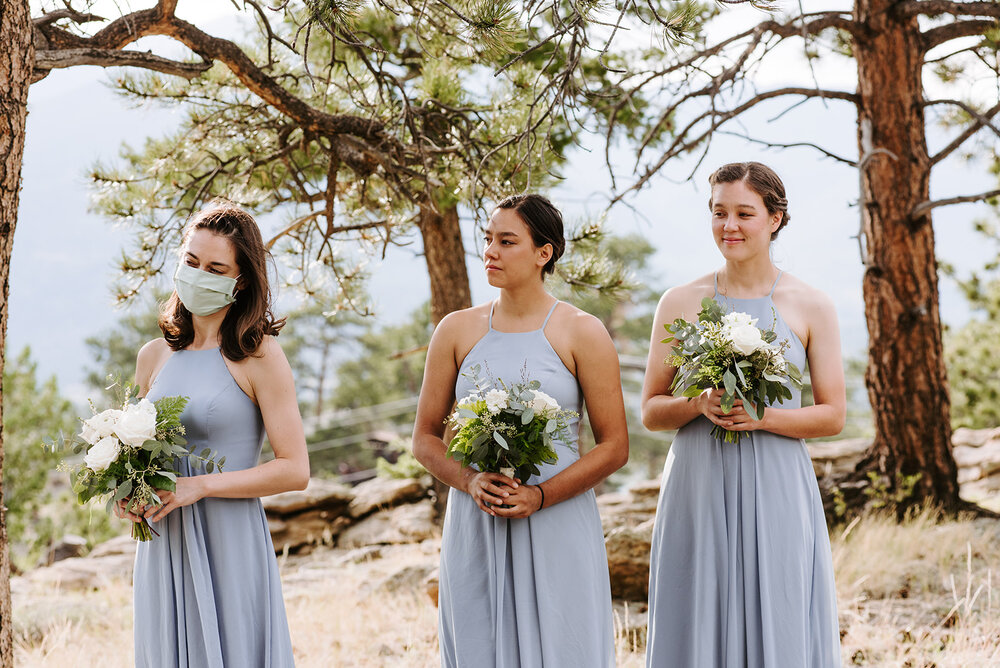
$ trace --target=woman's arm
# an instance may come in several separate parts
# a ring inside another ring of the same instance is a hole
[[[618,354],[604,325],[595,317],[588,315],[576,319],[573,337],[573,356],[576,363],[577,378],[583,391],[584,401],[596,444],[576,462],[540,485],[519,485],[504,502],[512,507],[495,509],[495,515],[505,517],[527,517],[542,507],[546,507],[574,497],[598,484],[624,465],[628,459],[628,434],[622,393]]]
[[[651,431],[659,431],[679,429],[700,415],[707,414],[711,420],[710,408],[713,394],[707,392],[693,399],[673,396],[670,389],[677,369],[665,362],[673,352],[673,344],[661,342],[671,334],[663,327],[682,315],[689,300],[683,293],[684,288],[674,288],[665,292],[658,303],[654,318],[641,399],[642,424]],[[720,400],[715,396],[715,404]]]
[[[782,408],[778,405],[765,407],[761,420],[753,420],[742,407],[742,402],[737,401],[731,414],[724,417],[720,425],[732,431],[764,430],[792,438],[814,438],[839,434],[844,425],[846,414],[846,396],[838,322],[832,301],[824,294],[816,290],[811,290],[808,301],[803,302],[800,307],[805,313],[809,329],[807,354],[814,405],[800,408]]]
[[[274,337],[267,337],[262,345],[262,356],[246,360],[247,377],[252,387],[274,455],[274,459],[249,469],[177,478],[177,491],[159,493],[163,505],[147,510],[146,516],[156,522],[176,508],[189,505],[205,497],[238,498],[255,498],[292,490],[304,489],[308,484],[310,472],[308,455],[290,365]]]
[[[511,491],[508,485],[516,487],[514,481],[497,473],[481,473],[447,456],[447,447],[444,441],[445,422],[455,402],[454,388],[458,372],[456,349],[459,335],[463,330],[460,313],[453,313],[443,318],[435,330],[429,345],[413,434],[413,455],[436,478],[451,487],[469,493],[484,512],[493,513],[493,508],[485,504],[501,504]]]

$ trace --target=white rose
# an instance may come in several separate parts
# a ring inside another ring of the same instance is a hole
[[[537,413],[543,413],[547,408],[555,411],[559,411],[559,404],[554,398],[539,390],[533,390],[534,398],[530,403],[531,408]]]
[[[757,318],[752,318],[749,314],[742,312],[734,312],[723,315],[722,322],[729,328],[734,328],[744,326],[756,326]]]
[[[144,398],[136,404],[132,404],[127,407],[114,432],[122,442],[132,447],[140,447],[145,442],[154,438],[156,431],[156,409],[153,403]]]
[[[93,471],[98,472],[105,470],[117,457],[120,450],[120,446],[118,440],[111,436],[103,438],[90,448],[85,457],[85,465]]]
[[[488,391],[483,398],[486,401],[487,409],[491,414],[497,414],[504,408],[507,406],[508,393],[505,391],[493,389]]]
[[[94,445],[100,440],[109,436],[114,433],[116,427],[122,415],[122,411],[113,409],[108,409],[84,421],[84,425],[80,435],[89,444]]]
[[[734,346],[737,351],[745,355],[749,355],[768,344],[763,340],[760,330],[752,325],[743,325],[729,329],[728,335]]]

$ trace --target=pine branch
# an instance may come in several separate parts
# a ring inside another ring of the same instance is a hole
[[[1000,197],[1000,189],[972,195],[956,197],[940,200],[924,202],[916,206],[910,214],[911,219],[916,219],[931,210],[938,207],[962,203],[978,202],[994,198]]]
[[[45,50],[36,51],[33,82],[45,77],[50,70],[71,67],[79,65],[95,65],[103,67],[135,67],[183,77],[189,80],[202,74],[211,68],[211,62],[182,62],[161,57],[149,52],[93,48],[71,48],[67,49]]]
[[[929,159],[932,165],[936,164],[958,149],[962,144],[985,127],[989,129],[1000,138],[1000,128],[992,124],[991,119],[1000,112],[1000,102],[983,114],[962,101],[949,99],[941,99],[926,102],[925,106],[940,104],[949,104],[959,107],[976,121],[968,127],[950,143]]]

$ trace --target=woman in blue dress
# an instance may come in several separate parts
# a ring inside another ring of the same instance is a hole
[[[309,477],[309,463],[290,365],[274,338],[284,323],[272,315],[266,262],[269,256],[254,218],[231,203],[217,202],[196,214],[185,228],[173,294],[161,310],[160,326],[165,336],[145,344],[137,356],[136,384],[149,399],[182,394],[190,399],[181,417],[191,451],[209,448],[225,459],[224,473],[203,474],[183,461],[175,492],[159,491],[162,504],[139,511],[156,533],[151,541],[139,544],[134,570],[134,631],[136,667],[225,668],[236,666],[279,668],[294,666],[292,651],[275,554],[259,497],[306,487]],[[257,464],[265,432],[275,455],[273,461]],[[140,517],[125,512],[123,504],[118,515],[134,520]]]
[[[834,668],[840,666],[839,634],[830,545],[815,474],[802,438],[836,435],[843,428],[846,399],[835,307],[824,294],[778,269],[770,259],[770,243],[789,219],[783,183],[771,169],[757,162],[725,164],[710,177],[712,232],[726,263],[720,270],[665,292],[655,315],[642,400],[643,423],[651,430],[678,430],[665,464],[651,547],[647,657],[648,668]],[[802,370],[808,361],[814,404],[803,408],[797,390],[790,401],[766,407],[757,421],[738,402],[727,415],[720,406],[721,390],[707,391],[692,400],[670,394],[675,368],[664,363],[671,351],[664,325],[679,317],[695,321],[704,298],[713,298],[729,312],[746,312],[791,345],[785,356]],[[737,445],[710,436],[714,425],[747,433]]]
[[[549,295],[543,284],[565,246],[561,215],[548,200],[535,194],[506,198],[492,213],[485,234],[483,257],[489,283],[501,291],[493,302],[449,314],[438,324],[430,343],[414,432],[414,454],[434,476],[450,486],[442,539],[439,599],[439,633],[442,667],[455,668],[603,668],[614,665],[613,623],[607,559],[593,487],[627,462],[628,444],[617,353],[601,321]],[[455,402],[475,389],[466,374],[477,364],[494,379],[520,383],[525,373],[564,408],[579,412],[584,402],[597,445],[581,456],[577,441],[578,421],[571,423],[573,437],[555,444],[558,462],[541,466],[540,474],[523,481],[466,467],[446,456],[444,423]]]

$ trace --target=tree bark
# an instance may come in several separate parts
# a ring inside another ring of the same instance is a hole
[[[25,0],[9,0],[0,3],[0,44],[4,45],[0,52],[0,149],[0,286],[0,399],[0,480],[3,472],[3,391],[2,378],[8,311],[10,258],[18,211],[21,168],[23,155],[28,91],[33,71],[34,49],[29,3]],[[12,608],[9,582],[10,566],[3,491],[0,484],[0,666],[7,668],[13,667],[12,620]]]
[[[443,208],[440,212],[426,204],[421,206],[419,226],[421,232],[427,269],[430,280],[431,306],[431,317],[434,326],[450,312],[471,307],[471,295],[457,206]]]
[[[911,218],[915,206],[929,200],[931,165],[926,144],[922,80],[923,55],[917,18],[893,11],[894,0],[856,0],[855,19],[869,29],[853,41],[859,76],[858,93],[862,223],[866,245],[863,289],[869,338],[869,357],[866,379],[875,421],[876,437],[863,466],[886,474],[894,487],[901,476],[920,474],[913,496],[902,503],[907,504],[932,499],[950,510],[959,507],[957,470],[951,450],[950,404],[942,344],[934,237],[930,213]]]

